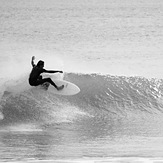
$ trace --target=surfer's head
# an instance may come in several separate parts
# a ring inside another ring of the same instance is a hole
[[[44,61],[40,60],[37,64],[37,66],[42,67],[44,67]]]

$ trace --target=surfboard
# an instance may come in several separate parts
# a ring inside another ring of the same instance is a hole
[[[55,87],[48,83],[43,83],[45,84],[41,85],[41,88],[49,92],[60,95],[74,95],[80,92],[80,88],[76,85],[73,83],[69,82],[65,80],[59,80],[55,79],[55,81],[53,78],[54,83],[58,86],[60,86],[64,85],[64,88],[63,89],[58,91]]]

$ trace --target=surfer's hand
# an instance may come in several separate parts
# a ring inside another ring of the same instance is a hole
[[[59,71],[59,73],[63,73],[63,71]]]

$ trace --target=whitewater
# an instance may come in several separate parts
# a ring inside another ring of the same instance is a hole
[[[59,0],[27,0],[1,0],[0,3],[0,162],[25,162],[29,163],[38,162],[57,162],[76,163],[83,162],[87,163],[102,162],[136,162],[163,162],[163,157],[163,81],[162,56],[163,48],[162,44],[163,40],[162,18],[163,20],[163,2],[160,0],[100,0]],[[31,69],[31,57],[36,56],[35,64],[41,59],[45,61],[45,69],[62,70],[63,74],[54,74],[53,77],[57,79],[64,79],[77,85],[81,90],[79,94],[72,96],[61,96],[35,87],[31,87],[28,83],[28,79]]]

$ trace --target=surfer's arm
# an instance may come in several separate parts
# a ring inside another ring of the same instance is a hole
[[[35,60],[35,56],[33,56],[31,62],[32,66],[35,67],[34,60]]]
[[[63,73],[63,71],[60,71],[48,70],[43,69],[43,72],[48,73]]]

